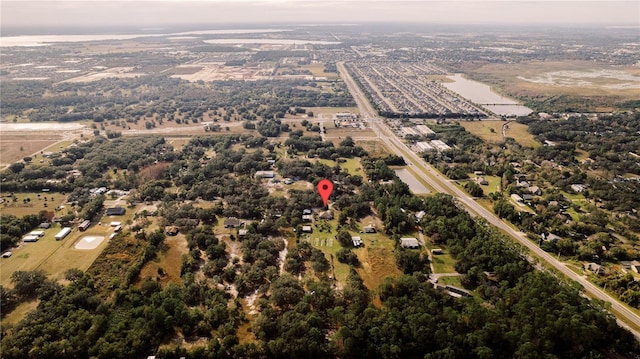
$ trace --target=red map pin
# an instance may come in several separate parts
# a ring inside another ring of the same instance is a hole
[[[333,188],[333,184],[330,180],[326,179],[322,179],[317,185],[317,189],[323,201],[325,207],[327,204],[328,199],[332,192]]]

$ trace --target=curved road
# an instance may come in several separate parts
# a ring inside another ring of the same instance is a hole
[[[632,323],[636,328],[640,328],[640,317],[626,306],[580,275],[567,268],[564,264],[529,240],[523,232],[514,230],[511,226],[483,207],[467,194],[450,182],[410,149],[377,117],[374,109],[346,70],[342,62],[341,62],[336,65],[356,102],[363,118],[368,122],[373,130],[389,149],[404,158],[408,165],[412,166],[414,170],[419,171],[436,191],[450,194],[472,214],[485,218],[488,222],[513,238],[568,278],[580,284],[588,295],[610,304],[610,309],[617,318],[618,324],[633,333],[636,338],[640,341],[640,333],[627,324]]]

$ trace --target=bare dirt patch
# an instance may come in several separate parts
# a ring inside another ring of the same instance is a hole
[[[102,242],[105,238],[104,236],[86,236],[76,243],[74,247],[75,249],[84,250],[88,250],[97,248]]]

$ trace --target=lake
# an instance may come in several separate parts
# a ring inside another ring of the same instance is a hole
[[[459,94],[469,100],[499,115],[507,115],[524,116],[530,114],[533,110],[510,98],[497,94],[486,84],[464,78],[462,74],[455,74],[451,76],[446,76],[454,82],[445,82],[441,84],[450,90]]]
[[[147,37],[185,36],[190,35],[213,35],[264,33],[269,33],[289,31],[284,29],[227,29],[225,30],[209,30],[182,32],[165,34],[113,34],[91,35],[36,35],[14,36],[8,36],[0,37],[0,47],[22,46],[26,47],[37,46],[48,46],[53,43],[64,42],[80,42],[95,41],[118,40],[127,40],[136,38]]]
[[[211,40],[205,40],[204,43],[215,44],[274,44],[283,45],[298,44],[302,45],[305,44],[328,45],[335,44],[339,44],[342,42],[328,41],[311,40],[295,39],[215,39]]]

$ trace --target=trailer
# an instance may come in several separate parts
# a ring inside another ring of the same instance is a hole
[[[90,220],[84,220],[79,226],[78,224],[78,229],[81,231],[86,231],[89,227],[91,223]]]
[[[36,242],[41,237],[34,235],[27,235],[23,237],[23,241],[26,242]]]
[[[29,233],[29,235],[34,236],[42,237],[46,234],[45,233],[44,231],[33,231]]]
[[[69,234],[70,234],[72,229],[69,227],[64,227],[61,231],[56,234],[55,239],[58,241],[63,239]]]

